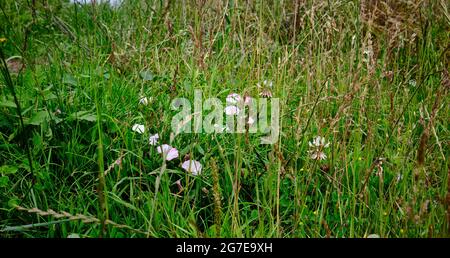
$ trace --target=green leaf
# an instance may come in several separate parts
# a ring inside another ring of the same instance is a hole
[[[96,114],[91,113],[88,111],[81,111],[74,113],[69,116],[70,119],[81,120],[92,122],[96,121],[97,119],[97,118]]]
[[[200,154],[205,155],[205,151],[204,150],[200,145],[196,145],[196,147]]]
[[[184,90],[187,92],[191,92],[192,88],[192,84],[188,81],[184,81],[182,85],[183,85]]]
[[[73,86],[77,86],[77,80],[73,76],[69,74],[65,74],[63,78],[63,82],[64,84],[68,84]]]
[[[5,175],[8,174],[13,174],[17,172],[18,171],[18,167],[14,166],[6,165],[4,165],[0,167],[0,173],[5,174]]]
[[[0,107],[7,107],[16,108],[16,105],[12,100],[4,99],[0,101]]]
[[[258,210],[254,209],[251,211],[251,218],[252,220],[256,220],[258,217]]]
[[[20,200],[16,197],[11,198],[8,202],[8,206],[12,208],[16,207],[20,202]]]
[[[46,100],[58,99],[57,98],[57,97],[54,93],[50,92],[44,92],[44,96]]]
[[[140,77],[145,81],[149,81],[153,80],[154,77],[153,73],[152,73],[149,71],[144,71],[140,72]]]
[[[48,116],[48,112],[46,111],[40,111],[38,112],[33,114],[33,116],[26,122],[24,123],[28,124],[35,125],[40,125],[45,121],[47,120]]]
[[[0,179],[0,187],[6,187],[8,185],[9,179],[7,176],[1,176]]]

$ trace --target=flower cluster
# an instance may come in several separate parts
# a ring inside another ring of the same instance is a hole
[[[248,105],[252,102],[252,98],[248,96],[246,96],[242,98],[239,94],[235,93],[232,93],[227,96],[226,101],[228,105],[226,106],[224,110],[225,114],[230,116],[235,115],[239,115],[241,111],[238,107],[237,105],[243,100],[244,105]],[[252,124],[255,122],[255,118],[249,117],[247,121],[248,124]]]
[[[153,146],[157,146],[156,148],[157,152],[162,155],[163,159],[170,161],[179,157],[179,153],[177,149],[167,144],[163,144],[158,146],[159,139],[160,137],[158,133],[149,136],[149,144]],[[186,171],[190,173],[195,176],[201,174],[202,166],[200,162],[195,160],[188,159],[182,163],[181,167]],[[145,125],[139,124],[134,124],[131,129],[135,132],[141,134],[145,133]],[[139,104],[146,105],[148,104],[148,100],[145,96],[139,100]]]

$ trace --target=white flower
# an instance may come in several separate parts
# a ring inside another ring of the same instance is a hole
[[[228,95],[226,99],[227,103],[232,104],[236,104],[241,100],[241,96],[239,94],[235,93],[232,93]]]
[[[239,114],[240,110],[238,107],[230,105],[229,107],[228,105],[225,109],[226,116],[227,115],[235,115]]]
[[[312,147],[322,147],[327,148],[329,147],[329,143],[327,143],[325,144],[326,139],[320,136],[318,136],[312,140],[314,141],[313,142],[309,142],[309,146]]]
[[[149,144],[152,145],[156,145],[158,142],[159,138],[159,134],[153,134],[155,135],[151,135],[149,138]]]
[[[251,125],[256,121],[251,117],[250,116],[247,123]]]
[[[144,97],[139,100],[139,104],[141,104],[147,106],[148,105],[148,101],[147,97]]]
[[[169,145],[165,144],[162,145],[157,147],[157,149],[158,153],[162,153],[166,160],[169,161],[178,157],[178,150]]]
[[[325,160],[327,158],[326,154],[323,154],[325,153],[318,151],[320,152],[312,152],[311,157],[311,159],[317,160],[315,159],[321,160]]]
[[[135,132],[140,133],[138,134],[143,134],[145,131],[145,126],[141,124],[135,124],[132,126],[132,130]]]
[[[415,80],[411,79],[410,81],[409,79],[409,85],[413,87],[416,87],[417,84]]]
[[[327,157],[325,153],[323,152],[324,148],[328,148],[329,147],[329,143],[326,143],[325,138],[321,137],[322,136],[317,136],[317,137],[313,139],[313,141],[308,143],[310,147],[312,150],[309,151],[311,159],[316,160],[325,160]]]
[[[271,81],[264,80],[263,82],[264,86],[271,88],[272,88],[273,84],[273,82]]]
[[[199,175],[201,173],[202,167],[201,163],[195,160],[190,160],[190,159],[182,163],[182,168],[188,172],[190,172],[195,176]]]

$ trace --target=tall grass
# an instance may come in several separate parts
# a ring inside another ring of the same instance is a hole
[[[450,13],[446,1],[148,1],[128,0],[119,8],[111,8],[107,4],[75,5],[55,0],[26,2],[7,0],[0,3],[0,39],[3,78],[0,82],[0,235],[8,237],[65,237],[73,233],[87,237],[364,237],[374,233],[384,237],[448,237],[449,123],[448,73]],[[176,96],[194,100],[194,89],[202,89],[203,98],[216,97],[223,100],[232,92],[255,97],[268,93],[281,100],[280,139],[274,145],[260,145],[261,134],[171,134],[171,119],[176,112],[169,105]],[[160,142],[175,146],[180,154],[178,159],[164,161],[155,146],[149,145],[148,136],[160,134]],[[312,159],[310,143],[317,136],[323,136],[330,147],[323,149],[326,160]],[[188,158],[200,161],[203,166],[202,174],[196,177],[179,167]],[[133,133],[132,126],[137,123],[145,125],[145,134]],[[264,80],[273,82],[272,89],[261,87]],[[148,105],[139,105],[139,98],[148,97]]]

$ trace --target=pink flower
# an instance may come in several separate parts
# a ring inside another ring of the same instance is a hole
[[[244,104],[248,104],[247,105],[251,104],[252,98],[249,96],[245,96],[244,99]]]
[[[190,160],[190,159],[182,163],[182,168],[186,171],[191,173],[195,176],[199,175],[201,173],[202,167],[201,163],[195,160]]]
[[[235,115],[239,114],[240,110],[238,107],[230,105],[229,107],[228,105],[225,109],[226,116],[227,115]]]
[[[177,149],[172,147],[172,146],[165,144],[162,145],[157,147],[157,149],[158,153],[162,153],[164,158],[168,161],[169,161],[178,157],[179,156],[178,151]]]
[[[236,93],[232,93],[228,95],[226,99],[227,103],[233,104],[237,104],[241,99],[241,96],[238,94]]]

